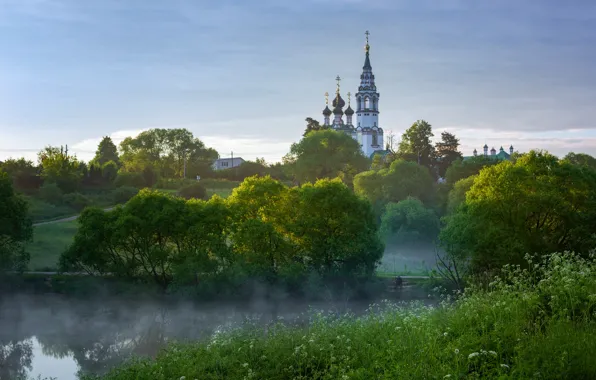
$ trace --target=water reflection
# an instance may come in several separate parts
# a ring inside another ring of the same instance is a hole
[[[0,379],[27,379],[41,377],[56,377],[61,380],[74,380],[83,373],[101,374],[133,355],[153,357],[170,340],[198,340],[209,337],[216,331],[250,321],[265,325],[279,318],[296,323],[305,323],[308,318],[306,311],[311,307],[321,310],[343,313],[349,310],[358,314],[368,308],[369,302],[343,302],[339,304],[328,303],[312,304],[287,301],[274,305],[267,302],[249,302],[245,304],[225,304],[219,303],[196,305],[176,305],[150,302],[113,300],[85,301],[61,298],[53,295],[16,296],[0,301]]]

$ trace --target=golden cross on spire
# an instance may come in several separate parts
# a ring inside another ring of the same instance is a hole
[[[328,92],[325,92],[325,102],[327,106],[328,104],[328,96],[329,96]]]
[[[348,101],[348,106],[350,106],[351,94],[350,92],[347,93]]]
[[[337,90],[336,92],[339,96],[340,90],[340,83],[341,79],[339,75],[336,77],[337,85]]]
[[[366,37],[366,41],[365,50],[368,54],[370,48],[369,45],[369,37],[370,33],[367,29],[365,33]]]

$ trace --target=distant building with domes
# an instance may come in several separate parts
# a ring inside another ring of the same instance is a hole
[[[491,150],[489,155],[488,145],[485,144],[483,148],[483,155],[479,156],[478,152],[475,148],[472,156],[464,156],[463,159],[464,161],[478,157],[483,157],[491,159],[500,160],[509,160],[514,151],[512,144],[509,148],[509,153],[505,152],[504,148],[501,146],[498,153],[493,146]]]
[[[337,75],[337,88],[335,96],[332,103],[333,110],[329,109],[328,105],[328,93],[325,93],[326,99],[326,105],[322,113],[324,117],[324,125],[332,128],[335,130],[344,132],[350,135],[359,142],[364,155],[371,158],[376,153],[385,153],[383,128],[380,128],[378,120],[379,110],[378,104],[380,95],[377,91],[369,55],[370,49],[368,38],[370,32],[366,31],[365,60],[362,73],[360,77],[361,81],[358,91],[355,95],[356,103],[356,112],[351,108],[351,96],[350,92],[347,93],[348,101],[348,106],[344,112],[343,108],[346,104],[340,93],[340,82],[341,78]],[[356,125],[353,124],[353,115],[356,113]],[[344,123],[343,116],[345,113],[346,119]],[[333,114],[333,120],[330,119]]]

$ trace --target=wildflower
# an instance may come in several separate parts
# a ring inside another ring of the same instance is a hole
[[[479,353],[478,352],[474,352],[470,354],[469,353],[468,359],[471,359],[479,355]]]
[[[510,367],[506,364],[500,364],[501,367],[505,369],[509,369]]]
[[[444,332],[443,335],[444,336],[446,337],[448,334],[448,332]]]
[[[248,363],[244,363],[242,366],[246,368],[247,366],[248,368]]]
[[[497,353],[494,351],[488,351],[488,353],[494,356],[497,356]]]
[[[454,351],[456,355],[459,354],[459,349],[456,348]]]
[[[446,378],[450,378],[451,376],[452,375],[448,374],[444,376],[444,380]]]
[[[187,378],[185,376],[181,376],[179,380],[184,380]]]

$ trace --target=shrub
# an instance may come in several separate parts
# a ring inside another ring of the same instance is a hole
[[[62,200],[63,194],[62,190],[58,186],[57,184],[53,183],[44,183],[39,190],[39,194],[40,198],[50,203],[55,204],[60,204]]]
[[[65,194],[62,199],[65,205],[69,206],[78,211],[80,211],[91,204],[91,200],[86,196],[77,192],[73,193]]]
[[[160,178],[156,183],[154,187],[159,189],[178,190],[182,188],[191,184],[196,183],[196,181],[191,179],[173,178]]]
[[[146,181],[141,173],[129,172],[119,172],[114,181],[114,185],[117,187],[127,186],[132,187],[139,189],[146,187]]]
[[[117,204],[124,203],[126,202],[137,194],[139,190],[137,188],[129,186],[122,186],[112,191],[112,198],[113,202]]]
[[[118,174],[118,165],[113,161],[109,161],[105,163],[104,163],[101,169],[102,175],[103,178],[105,182],[110,183],[114,181]]]
[[[202,184],[196,182],[186,186],[182,188],[178,191],[178,195],[184,198],[189,199],[193,198],[200,199],[207,199],[207,192],[205,188]]]
[[[214,179],[208,178],[210,179],[201,179],[200,182],[205,188],[214,189],[233,189],[239,186],[241,182],[237,181],[232,181],[225,179]]]

